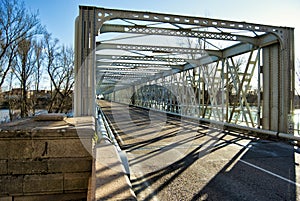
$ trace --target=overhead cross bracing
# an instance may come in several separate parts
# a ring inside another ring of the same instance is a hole
[[[93,99],[95,92],[125,102],[132,102],[133,97],[145,99],[145,95],[137,95],[137,93],[145,93],[140,90],[144,85],[159,86],[164,86],[178,96],[178,102],[182,115],[189,115],[233,123],[238,123],[241,119],[248,126],[287,132],[289,116],[292,112],[293,103],[294,61],[293,28],[281,27],[217,19],[135,11],[119,10],[81,6],[79,16],[76,22],[77,60],[77,89],[75,95],[75,114],[80,115],[93,114]],[[142,100],[136,100],[135,103],[145,104],[164,110],[163,105],[170,105],[172,101],[168,96],[159,101],[149,100]],[[155,98],[160,92],[153,90],[151,99]],[[251,93],[256,92],[255,101],[250,100]],[[166,103],[160,103],[163,99]],[[144,88],[149,90],[149,86]]]

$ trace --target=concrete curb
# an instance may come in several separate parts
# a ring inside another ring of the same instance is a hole
[[[95,166],[93,173],[93,178],[95,178],[94,184],[92,188],[94,192],[94,198],[88,199],[91,200],[137,200],[128,177],[125,169],[122,163],[122,161],[116,148],[113,144],[109,143],[102,143],[95,146],[95,162],[94,166]]]

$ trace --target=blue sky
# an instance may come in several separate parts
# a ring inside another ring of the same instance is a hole
[[[295,29],[295,38],[296,58],[300,58],[300,19],[300,0],[287,0],[283,1],[275,0],[253,0],[249,1],[227,0],[212,0],[208,1],[200,0],[187,0],[183,1],[177,0],[154,0],[150,1],[138,0],[25,0],[25,6],[34,11],[39,9],[39,13],[42,23],[53,36],[59,39],[62,44],[71,45],[73,46],[74,40],[74,24],[76,16],[78,15],[79,5],[87,5],[110,8],[136,10],[158,12],[205,17],[216,18],[238,21],[243,21],[270,25],[294,27]]]

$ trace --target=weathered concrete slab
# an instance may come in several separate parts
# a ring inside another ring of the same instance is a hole
[[[23,186],[23,192],[24,194],[33,193],[40,193],[38,194],[45,193],[51,193],[49,192],[56,193],[63,193],[64,187],[63,189],[64,181],[64,175],[60,173],[55,173],[57,174],[35,175],[27,175],[24,177]]]
[[[15,175],[37,174],[47,173],[48,171],[47,161],[46,159],[38,160],[34,160],[31,159],[27,160],[8,160],[8,166],[7,164],[8,174]]]
[[[91,172],[92,170],[92,160],[91,160],[87,158],[50,158],[47,165],[49,173],[50,172],[63,172],[67,173],[72,172]]]
[[[7,160],[0,160],[0,175],[7,174]]]
[[[65,114],[59,113],[50,113],[46,114],[42,114],[38,115],[33,118],[36,121],[62,121],[66,119],[67,118]]]
[[[89,179],[91,174],[88,172],[78,172],[76,173],[65,173],[64,176],[64,190],[67,191],[84,190],[86,190],[89,183]]]
[[[3,124],[0,125],[0,198],[5,201],[8,200],[17,200],[21,201],[34,200],[79,200],[86,199],[89,186],[89,181],[92,173],[93,159],[93,147],[94,145],[93,138],[95,134],[95,120],[91,117],[83,117],[68,119],[60,118],[60,115],[51,115],[51,117],[44,117],[37,121],[33,118],[24,119],[19,121]]]
[[[6,196],[12,193],[16,195],[19,195],[23,193],[23,177],[21,174],[20,176],[4,175],[5,176],[0,176],[0,195],[2,196]]]
[[[12,197],[0,197],[0,201],[12,201]]]

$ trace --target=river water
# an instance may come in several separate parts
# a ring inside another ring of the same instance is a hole
[[[9,122],[10,121],[9,116],[9,110],[7,109],[0,109],[0,124],[5,122]],[[38,109],[37,111],[36,109],[36,114],[43,113],[47,113],[47,110],[42,109]]]
[[[9,110],[7,109],[0,109],[0,123],[4,122],[9,120]]]

